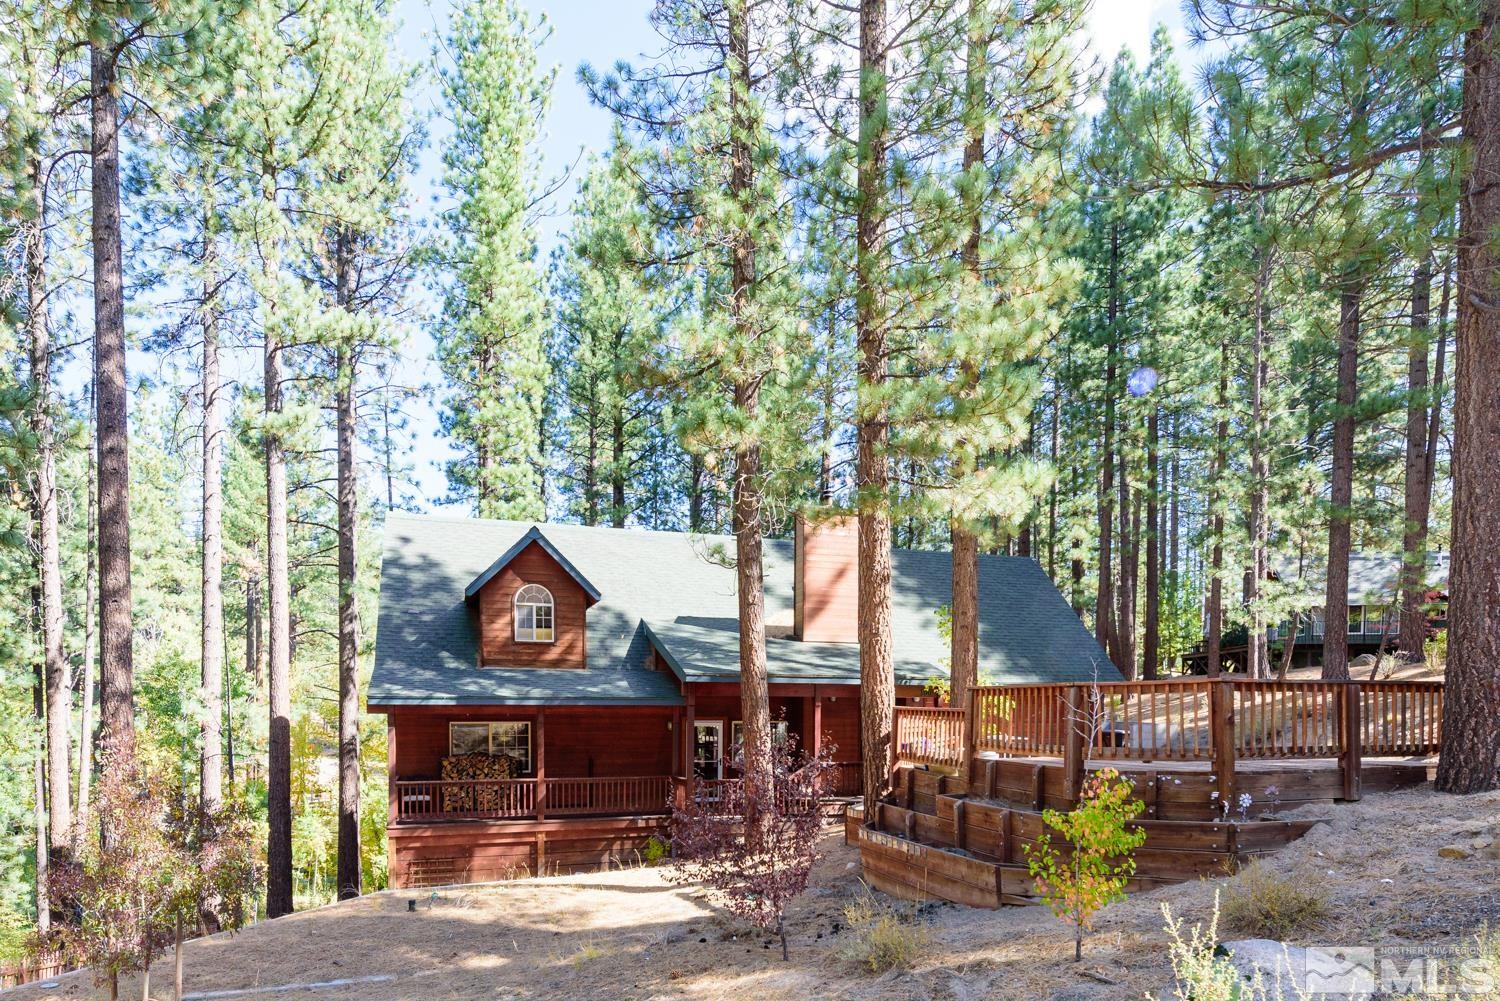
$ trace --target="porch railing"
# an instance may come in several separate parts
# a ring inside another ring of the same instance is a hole
[[[894,716],[894,737],[896,752],[900,759],[914,763],[956,768],[961,767],[965,759],[965,735],[967,712],[960,708],[897,707]]]
[[[458,819],[543,819],[548,816],[571,816],[646,815],[667,813],[674,780],[669,776],[633,776],[629,777],[478,780],[397,780],[395,821],[411,821]]]
[[[666,776],[634,776],[626,777],[560,777],[543,779],[459,780],[398,779],[395,783],[393,822],[429,822],[447,820],[540,820],[548,818],[592,816],[646,816],[667,814],[674,797],[692,796],[700,802],[732,801],[737,791],[738,778],[688,780]],[[823,796],[857,795],[861,787],[861,762],[834,764],[825,774]]]

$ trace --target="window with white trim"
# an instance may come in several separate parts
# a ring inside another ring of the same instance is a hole
[[[526,584],[517,591],[514,600],[515,624],[514,634],[516,642],[533,643],[549,643],[555,640],[553,595],[545,588],[537,584]]]
[[[491,756],[508,756],[520,763],[522,772],[531,772],[531,723],[527,721],[491,722],[450,722],[450,756],[470,754],[483,754]]]

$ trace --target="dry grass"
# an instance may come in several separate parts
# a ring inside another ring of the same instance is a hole
[[[1315,931],[1323,925],[1328,915],[1328,889],[1325,878],[1314,871],[1282,872],[1257,859],[1226,884],[1222,895],[1221,918],[1227,929],[1256,937],[1283,940],[1293,935]]]
[[[866,888],[843,908],[844,917],[853,935],[844,950],[845,957],[872,973],[881,974],[894,969],[910,969],[930,946],[931,934],[919,924],[915,906],[878,895]]]
[[[662,866],[441,891],[379,894],[258,925],[237,936],[194,942],[186,950],[189,991],[234,990],[358,977],[390,977],[381,982],[240,996],[232,1001],[440,1001],[476,998],[554,998],[638,1001],[750,998],[754,1001],[892,1001],[896,999],[1045,1001],[1061,987],[1088,988],[1099,1001],[1171,995],[1172,973],[1160,907],[1165,902],[1190,925],[1207,922],[1225,879],[1204,880],[1141,894],[1104,910],[1085,943],[1083,964],[1072,963],[1070,928],[1041,907],[980,911],[943,904],[914,907],[911,922],[928,940],[907,965],[876,974],[848,959],[849,942],[855,938],[844,909],[866,895],[854,852],[832,833],[810,889],[789,913],[792,962],[784,964],[766,937],[728,918],[696,889],[669,884]],[[1327,914],[1318,931],[1292,934],[1292,945],[1470,945],[1484,924],[1500,929],[1500,862],[1438,859],[1437,848],[1484,833],[1500,821],[1500,793],[1453,798],[1420,789],[1366,796],[1359,804],[1301,809],[1292,815],[1332,818],[1281,854],[1259,864],[1288,880],[1314,873],[1325,882]],[[86,974],[68,977],[54,990],[20,988],[4,1001],[101,999]],[[155,976],[160,998],[168,970],[159,966]],[[405,913],[410,898],[420,900],[417,914]],[[138,996],[133,984],[123,984],[122,997]]]

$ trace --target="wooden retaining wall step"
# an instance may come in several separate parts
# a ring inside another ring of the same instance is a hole
[[[1238,771],[1227,813],[1254,815],[1343,800],[1345,792],[1343,776],[1331,762],[1321,766],[1315,762],[1286,762]],[[1067,810],[1073,806],[1063,762],[1053,759],[977,759],[970,763],[966,791],[971,798],[982,798],[1033,811],[1048,809]],[[1225,818],[1224,798],[1218,795],[1218,779],[1211,771],[1123,762],[1117,767],[1123,776],[1134,781],[1148,819],[1212,821]],[[1362,763],[1362,791],[1386,791],[1423,784],[1430,776],[1426,763],[1368,762]],[[924,770],[904,764],[897,772],[897,783],[910,783],[915,791],[911,807],[936,814],[936,779],[923,779]],[[1241,807],[1241,794],[1250,796],[1248,805]],[[915,772],[916,778],[906,778],[903,771]]]

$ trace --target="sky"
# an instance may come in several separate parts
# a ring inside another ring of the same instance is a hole
[[[646,20],[652,0],[531,0],[530,9],[546,16],[553,32],[541,51],[541,62],[558,70],[542,144],[543,178],[556,178],[586,155],[607,146],[611,116],[591,103],[577,80],[577,67],[586,62],[605,70],[621,59],[636,61],[661,49],[661,40]],[[1140,62],[1147,57],[1151,35],[1159,22],[1168,25],[1180,53],[1189,56],[1177,0],[1094,0],[1088,23],[1088,45],[1103,63],[1111,62],[1120,50],[1129,49]],[[453,455],[439,429],[438,414],[442,393],[437,390],[421,394],[408,405],[417,495],[427,509],[438,510],[447,488],[442,464]],[[398,42],[402,57],[415,64],[431,60],[434,42],[445,34],[451,10],[448,0],[398,0],[397,15],[401,25]],[[414,98],[415,111],[428,117],[429,141],[417,168],[414,194],[423,215],[432,215],[439,191],[441,146],[450,130],[438,115],[441,101],[430,73]],[[432,359],[433,343],[425,331],[414,328],[401,352],[409,383],[440,386],[442,380]],[[541,222],[541,254],[543,261],[565,231],[573,187],[572,174],[556,193]]]

